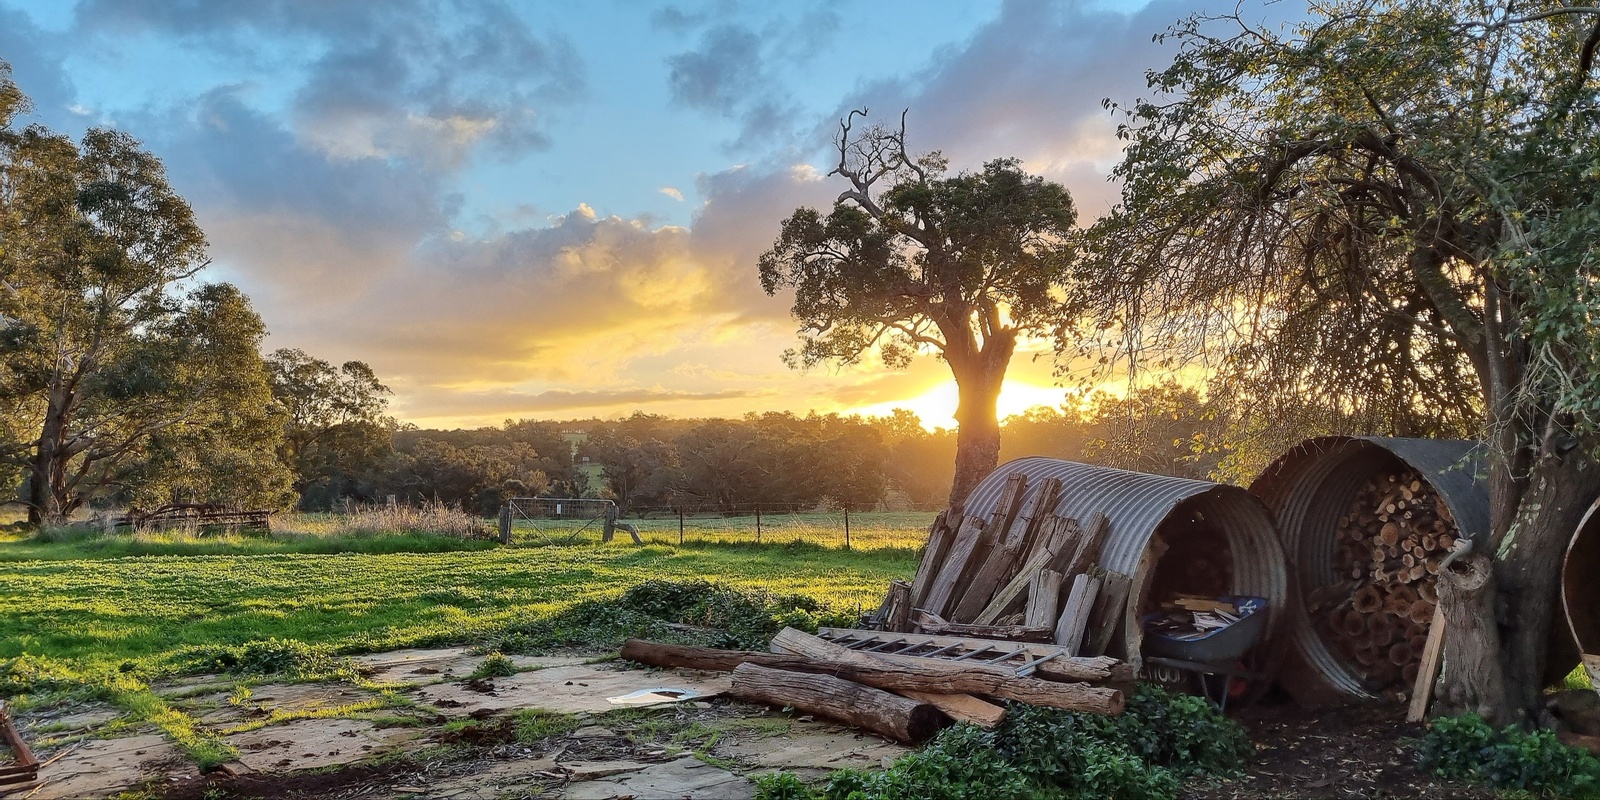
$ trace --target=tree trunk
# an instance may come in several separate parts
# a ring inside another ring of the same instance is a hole
[[[958,386],[958,407],[955,415],[958,426],[954,479],[949,498],[950,506],[960,506],[974,487],[998,465],[1000,448],[1000,431],[997,408],[997,402],[1015,345],[1015,333],[991,335],[980,352],[964,355],[947,352],[946,357]]]
[[[1484,555],[1472,555],[1461,559],[1439,573],[1440,607],[1443,611],[1445,627],[1443,665],[1445,682],[1438,698],[1438,709],[1445,714],[1477,713],[1492,724],[1501,724],[1508,720],[1505,676],[1499,656],[1499,634],[1494,612],[1497,593],[1493,573],[1493,562]]]
[[[66,438],[72,392],[58,382],[48,398],[45,416],[30,468],[28,499],[29,509],[29,522],[36,525],[64,525],[70,511],[67,484],[67,469],[69,456],[66,452]]]
[[[1562,558],[1580,520],[1600,490],[1600,468],[1590,456],[1594,442],[1585,441],[1562,456],[1548,455],[1535,464],[1527,490],[1523,493],[1514,524],[1498,548],[1497,587],[1502,601],[1501,644],[1507,687],[1508,719],[1536,718],[1540,708],[1551,630],[1554,623]]]

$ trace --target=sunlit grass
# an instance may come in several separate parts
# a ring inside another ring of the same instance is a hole
[[[0,545],[0,659],[28,654],[47,657],[77,673],[157,673],[188,648],[278,638],[329,646],[346,653],[482,641],[508,625],[551,613],[578,601],[606,597],[646,579],[709,579],[742,588],[806,594],[847,610],[876,607],[890,578],[908,577],[916,566],[911,549],[845,550],[812,546],[698,543],[685,546],[580,545],[452,550],[445,552],[263,552],[254,548],[297,546],[293,540],[264,543],[246,537],[240,541],[152,541],[111,546],[96,539],[48,542],[11,538]],[[235,549],[235,553],[190,552],[201,548]]]

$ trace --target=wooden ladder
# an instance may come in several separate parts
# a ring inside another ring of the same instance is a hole
[[[988,666],[999,666],[1013,669],[1016,675],[1024,677],[1032,675],[1040,665],[1055,659],[1070,656],[1066,648],[1057,645],[934,635],[822,627],[817,633],[820,638],[855,651],[885,656],[913,657]]]

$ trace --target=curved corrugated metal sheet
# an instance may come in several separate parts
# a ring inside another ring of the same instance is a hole
[[[1596,500],[1577,528],[1564,559],[1562,581],[1562,600],[1568,627],[1581,653],[1600,656],[1600,581],[1594,577],[1600,573],[1600,500]]]
[[[1062,482],[1054,513],[1086,522],[1096,511],[1105,514],[1110,526],[1098,563],[1105,569],[1133,576],[1154,532],[1176,511],[1199,512],[1225,532],[1234,564],[1234,593],[1268,598],[1269,626],[1275,629],[1283,618],[1289,596],[1286,560],[1269,513],[1259,500],[1238,486],[1146,474],[1043,457],[1028,457],[1004,463],[974,488],[964,505],[964,514],[988,517],[998,503],[1008,477],[1019,472],[1027,476],[1027,494],[1036,493],[1044,480],[1054,478]]]
[[[1302,702],[1314,705],[1351,699],[1370,699],[1374,697],[1314,631],[1304,608],[1304,594],[1340,580],[1333,567],[1337,546],[1337,524],[1364,483],[1374,477],[1409,465],[1436,489],[1454,517],[1460,530],[1482,545],[1489,535],[1489,504],[1485,481],[1485,452],[1481,443],[1471,441],[1331,436],[1307,440],[1280,457],[1253,482],[1249,490],[1261,499],[1275,516],[1296,589],[1288,621],[1289,659],[1285,666],[1283,685]]]

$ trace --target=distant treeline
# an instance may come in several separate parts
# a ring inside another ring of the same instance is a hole
[[[510,496],[582,496],[612,498],[626,509],[673,507],[728,509],[754,506],[869,509],[942,506],[954,472],[955,431],[927,430],[912,412],[899,410],[882,417],[779,413],[750,414],[738,419],[678,419],[640,413],[618,420],[509,421],[502,426],[465,430],[432,430],[374,426],[326,437],[320,456],[301,463],[301,508],[325,509],[349,500],[366,503],[436,499],[490,515]],[[1123,399],[1106,396],[1079,409],[1037,408],[1004,421],[1002,460],[1031,455],[1044,455],[1201,479],[1212,474],[1222,456],[1216,412],[1193,390],[1166,384]]]

